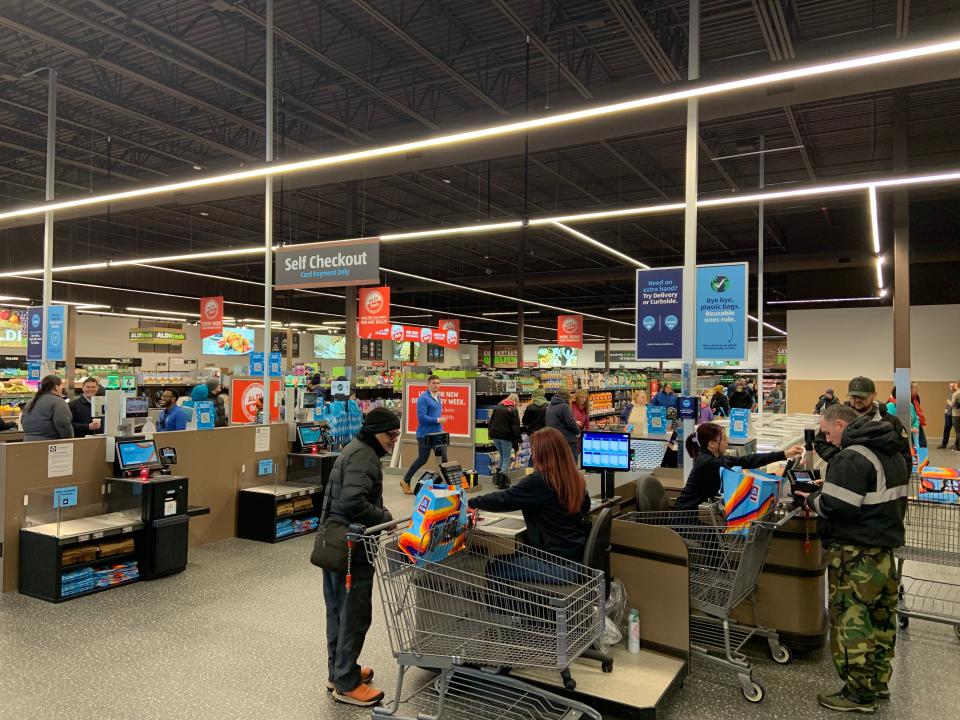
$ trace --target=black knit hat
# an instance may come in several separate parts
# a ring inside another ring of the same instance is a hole
[[[363,422],[363,427],[374,434],[396,430],[400,428],[400,420],[396,413],[386,408],[375,408],[366,415]]]

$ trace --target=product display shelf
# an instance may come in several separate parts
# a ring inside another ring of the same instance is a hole
[[[319,518],[322,507],[323,485],[313,484],[266,483],[261,485],[241,489],[239,493],[238,506],[237,537],[269,543],[274,543],[315,532],[315,528],[307,531],[285,535],[278,537],[278,521],[308,517],[312,514]],[[286,515],[278,515],[278,506],[282,503],[292,501],[299,498],[311,498],[312,507]]]
[[[105,587],[95,587],[83,592],[62,597],[61,584],[63,574],[86,568],[106,567],[119,562],[138,558],[143,522],[131,520],[130,516],[123,513],[116,512],[55,523],[51,523],[20,529],[20,550],[19,591],[23,594],[56,603],[67,601],[130,584],[140,580],[140,576]],[[62,565],[62,552],[64,548],[81,543],[94,543],[105,538],[118,539],[132,538],[134,543],[134,551],[75,564]]]

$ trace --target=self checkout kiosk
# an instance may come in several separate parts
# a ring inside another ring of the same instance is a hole
[[[177,457],[175,448],[158,448],[155,440],[139,436],[115,439],[114,476],[106,479],[109,497],[128,505],[131,496],[138,499],[144,528],[139,563],[140,573],[146,580],[180,572],[186,568],[188,543],[188,478],[173,474],[169,467],[176,464]]]
[[[287,482],[310,483],[325,486],[334,463],[339,453],[331,451],[335,443],[327,422],[297,423],[294,428],[294,436],[292,452],[288,453]]]
[[[582,469],[587,472],[596,472],[601,474],[601,500],[608,500],[612,498],[615,484],[614,477],[616,472],[625,472],[631,470],[631,438],[629,433],[585,431],[582,436]]]

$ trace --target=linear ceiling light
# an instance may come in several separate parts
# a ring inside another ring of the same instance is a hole
[[[518,298],[474,288],[470,288],[444,281],[386,268],[380,268],[383,272],[450,287],[464,291],[498,298],[523,304],[530,305],[569,314],[577,314],[606,322],[614,323],[634,327],[631,323],[624,322],[561,307],[524,299]]]
[[[86,310],[78,309],[77,312],[83,314],[99,315],[117,317],[127,317],[171,322],[178,321],[182,323],[188,323],[187,319],[183,317],[164,317],[146,314],[110,312],[101,310]]]
[[[786,331],[771,324],[765,321],[762,323],[765,327],[770,329],[784,336],[789,335]],[[748,314],[748,318],[755,323],[760,323],[757,317]]]
[[[878,290],[882,291],[884,289],[883,268],[882,270],[883,262],[883,257],[879,255],[876,258],[876,268],[877,282]]]
[[[605,244],[600,242],[589,236],[560,222],[553,222],[552,224],[567,234],[579,240],[584,243],[637,268],[649,270],[650,266],[638,261],[623,253]]]
[[[879,300],[881,296],[863,296],[861,297],[825,298],[767,301],[766,305],[813,304],[836,303],[871,301]]]
[[[513,122],[414,141],[286,163],[277,163],[238,172],[200,177],[195,179],[20,208],[0,213],[0,220],[36,215],[48,211],[97,205],[129,199],[310,170],[383,157],[413,153],[433,148],[449,146],[558,126],[656,106],[806,78],[834,74],[859,68],[872,67],[956,52],[960,49],[960,38],[953,37],[944,41],[886,52],[805,66],[697,87],[689,87],[681,90],[595,107]]]
[[[881,251],[878,210],[878,204],[876,186],[871,185],[868,190],[869,208],[871,228],[871,235],[873,243],[874,254],[879,255]]]
[[[18,301],[29,302],[31,299],[27,297],[12,296],[6,295],[0,295],[0,302],[11,301]]]
[[[485,317],[490,316],[499,316],[518,315],[517,311],[500,311],[496,312],[484,312],[480,314]],[[525,315],[535,315],[540,314],[539,311],[523,311],[522,314]]]

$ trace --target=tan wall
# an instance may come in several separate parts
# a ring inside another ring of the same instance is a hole
[[[188,431],[161,433],[155,436],[159,445],[177,448],[178,462],[172,472],[189,477],[189,504],[210,507],[210,514],[190,519],[190,546],[199,546],[236,536],[237,492],[242,485],[256,484],[257,461],[272,458],[281,480],[285,478],[287,453],[289,449],[287,424],[271,425],[270,452],[254,453],[256,426],[235,426],[206,431]],[[46,475],[46,458],[49,442],[0,443],[0,485],[3,529],[2,591],[17,590],[19,551],[19,531],[23,524],[24,508],[23,497],[31,490],[57,486],[95,484],[112,474],[112,467],[105,460],[105,440],[102,436],[65,441],[74,444],[74,474],[70,477],[48,479]],[[98,502],[98,497],[80,498],[80,502]]]
[[[846,390],[850,378],[813,380],[790,380],[788,374],[787,389],[787,413],[811,413],[819,397],[826,388],[833,388],[842,402],[846,399]],[[950,379],[939,381],[918,381],[921,403],[927,422],[929,436],[932,430],[936,437],[942,430],[943,407]],[[893,384],[892,378],[873,378],[878,392],[878,400],[886,402]]]

